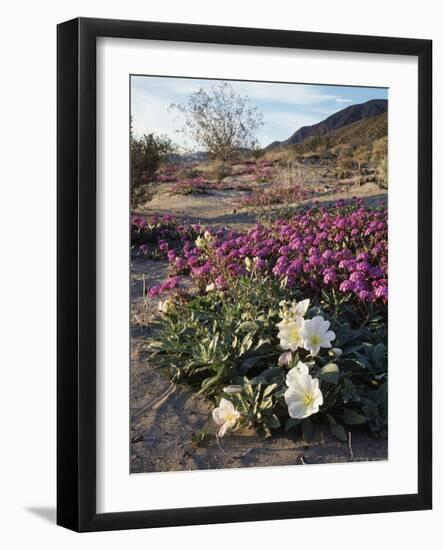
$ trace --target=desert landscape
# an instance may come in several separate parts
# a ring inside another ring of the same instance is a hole
[[[263,146],[234,144],[231,150],[178,152],[167,138],[148,134],[136,138],[131,131],[131,410],[130,459],[131,473],[378,460],[387,459],[387,99],[374,99],[345,107],[314,124],[297,129],[286,139]],[[226,96],[225,117],[229,118],[229,98],[238,109],[238,97],[222,85],[213,88]],[[234,122],[247,112],[253,130],[255,113],[244,103]],[[326,327],[319,342],[309,332],[317,322]],[[211,91],[205,91],[207,97],[199,98],[210,114]],[[313,390],[299,397],[301,384],[311,384]]]

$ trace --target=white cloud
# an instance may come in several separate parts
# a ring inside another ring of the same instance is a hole
[[[336,99],[336,95],[324,92],[321,88],[309,85],[265,83],[234,83],[236,89],[245,94],[252,100],[256,100],[266,103],[277,102],[292,105],[300,105],[305,106],[312,105]]]
[[[348,104],[355,102],[351,99],[343,98],[336,98],[335,101],[339,103]]]

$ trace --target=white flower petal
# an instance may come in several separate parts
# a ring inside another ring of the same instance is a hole
[[[218,435],[221,439],[224,436],[229,427],[228,423],[227,422],[223,424],[218,433]]]
[[[227,412],[231,412],[233,411],[235,407],[234,407],[233,403],[225,398],[223,398],[220,400],[219,407],[223,409]]]
[[[298,401],[300,402],[293,401],[295,402],[291,402],[288,406],[288,412],[290,417],[293,418],[297,418],[301,419],[304,418],[310,415],[307,412],[306,406],[303,401]]]
[[[225,420],[223,419],[225,418],[224,413],[221,408],[217,408],[212,411],[212,415],[214,420],[216,424],[220,425],[224,423]]]
[[[309,307],[310,301],[310,299],[305,299],[297,303],[296,308],[296,314],[301,316],[302,317],[305,315]]]
[[[324,320],[322,326],[322,332],[326,332],[329,328],[330,326],[330,322],[326,320]]]

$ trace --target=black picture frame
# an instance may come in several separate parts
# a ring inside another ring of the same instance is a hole
[[[57,129],[58,232],[57,251],[58,348],[57,357],[57,524],[78,532],[295,518],[431,509],[432,505],[432,269],[432,117],[432,44],[430,40],[334,34],[151,22],[79,18],[58,24],[57,35],[58,58]],[[96,251],[96,41],[97,37],[108,37],[286,48],[416,56],[418,61],[418,404],[418,490],[416,494],[237,505],[111,513],[96,513]]]

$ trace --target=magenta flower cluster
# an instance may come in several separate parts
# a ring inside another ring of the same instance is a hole
[[[252,269],[256,273],[270,276],[286,281],[287,287],[295,287],[315,293],[325,289],[333,289],[340,293],[349,294],[363,302],[387,302],[388,297],[387,254],[387,213],[384,207],[375,210],[364,207],[360,200],[350,205],[339,202],[332,208],[313,206],[290,218],[276,221],[269,226],[257,225],[242,234],[224,230],[215,231],[209,247],[196,247],[195,242],[185,242],[182,255],[174,253],[168,255],[172,273],[190,273],[202,288],[211,283],[220,288],[228,284],[229,278],[249,274]]]
[[[147,289],[147,294],[150,298],[154,298],[163,293],[170,291],[176,290],[180,288],[180,284],[182,281],[182,277],[178,276],[168,278],[165,282],[160,285],[157,285]]]
[[[155,215],[148,217],[140,215],[135,215],[131,217],[131,244],[132,254],[136,256],[155,259],[164,259],[169,258],[171,253],[175,250],[181,251],[183,243],[193,241],[198,235],[201,230],[199,225],[182,225],[177,218],[170,214],[159,215]]]
[[[299,202],[308,198],[308,193],[299,186],[297,185],[285,186],[274,184],[267,188],[262,188],[254,189],[250,195],[240,198],[237,203],[239,207],[266,206],[281,204],[289,204]]]

